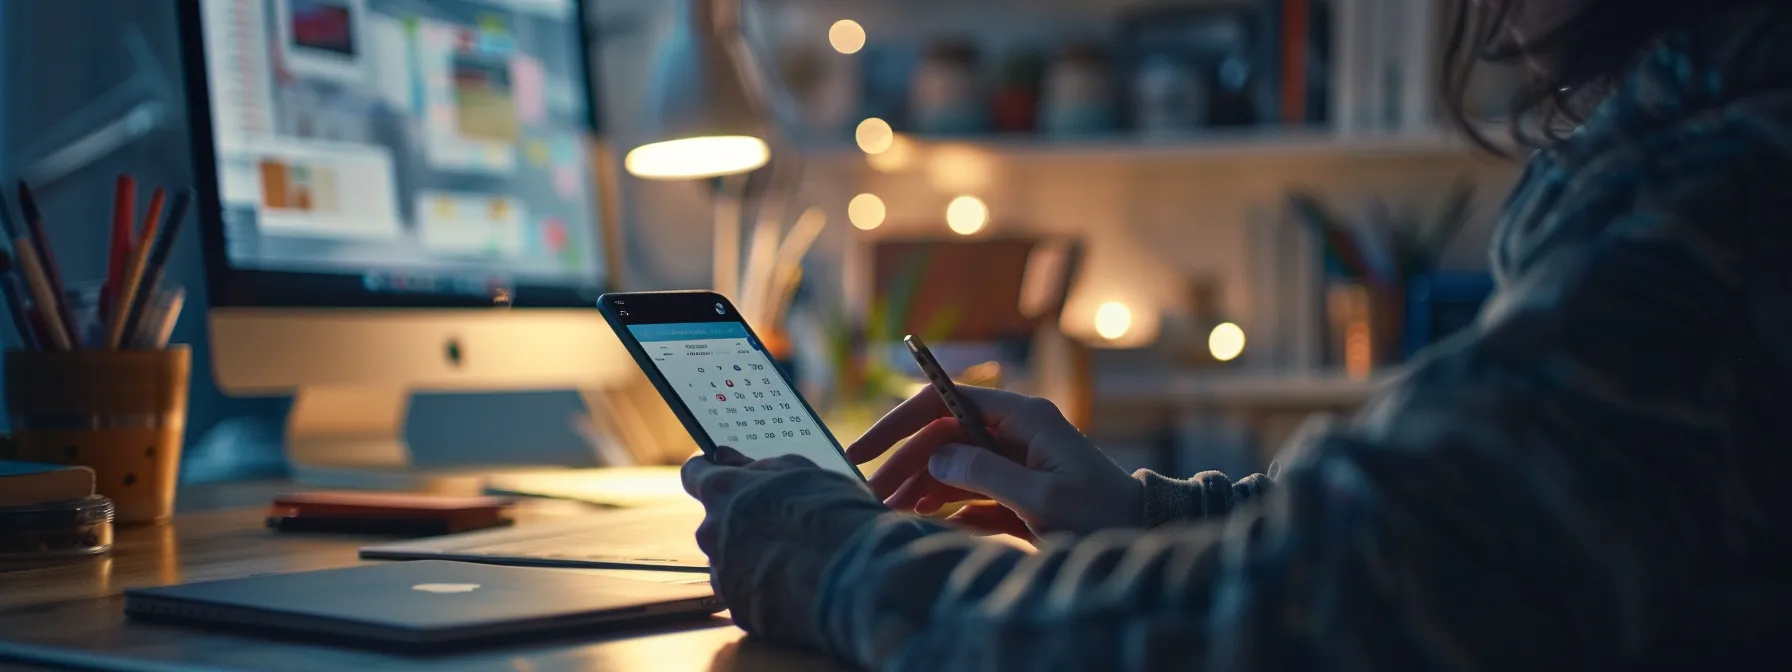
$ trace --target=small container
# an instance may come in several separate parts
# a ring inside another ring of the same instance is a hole
[[[987,87],[979,71],[979,54],[974,44],[962,41],[946,41],[933,46],[914,75],[911,97],[911,117],[915,130],[923,134],[962,135],[985,133],[989,128]]]
[[[1209,102],[1207,86],[1198,70],[1186,60],[1171,54],[1159,54],[1150,57],[1139,70],[1134,85],[1134,127],[1141,133],[1149,135],[1174,135],[1192,132],[1206,125]]]
[[[1009,56],[1003,63],[996,92],[992,97],[991,116],[994,130],[999,133],[1031,133],[1036,131],[1041,82],[1043,78],[1046,62],[1044,56],[1035,52],[1023,51]]]
[[[1077,45],[1067,50],[1052,66],[1046,79],[1039,115],[1040,130],[1049,135],[1064,136],[1094,135],[1114,131],[1117,126],[1115,88],[1112,84],[1110,62],[1106,53],[1098,45]]]
[[[112,500],[100,495],[94,495],[83,499],[0,509],[0,563],[26,562],[85,557],[106,553],[112,547],[115,510]]]

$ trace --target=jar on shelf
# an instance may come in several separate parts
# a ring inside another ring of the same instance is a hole
[[[979,70],[979,54],[975,45],[962,39],[938,42],[930,48],[915,73],[911,89],[911,118],[915,131],[924,134],[959,135],[985,133],[989,129],[987,88]]]
[[[1037,130],[1037,113],[1040,100],[1040,88],[1045,66],[1045,59],[1041,54],[1031,51],[1022,51],[1009,56],[1003,62],[992,102],[991,119],[995,131],[999,133],[1030,133]]]
[[[1112,84],[1110,60],[1106,52],[1098,45],[1082,44],[1067,49],[1050,68],[1047,75],[1039,113],[1041,130],[1047,134],[1065,136],[1100,134],[1116,131],[1117,123],[1115,88]]]
[[[1157,53],[1146,58],[1136,75],[1133,88],[1133,106],[1134,126],[1141,134],[1156,135],[1170,135],[1192,132],[1206,125],[1209,102],[1206,85],[1200,72],[1188,60],[1169,53]]]

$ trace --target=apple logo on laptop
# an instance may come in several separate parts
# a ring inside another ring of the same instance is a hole
[[[427,583],[412,586],[412,590],[421,592],[437,594],[456,594],[472,592],[480,588],[480,584],[456,583]]]

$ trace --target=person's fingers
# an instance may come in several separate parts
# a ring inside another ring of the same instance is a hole
[[[699,501],[707,509],[715,507],[731,492],[739,485],[740,477],[747,471],[740,467],[725,466],[716,464],[707,455],[696,455],[686,461],[681,469],[681,482],[686,492]]]
[[[942,483],[985,495],[1019,512],[1034,514],[1043,511],[1051,475],[1033,471],[998,454],[984,449],[962,444],[948,444],[937,449],[929,462],[929,472]]]
[[[800,455],[792,454],[787,454],[771,458],[758,460],[745,464],[742,468],[752,471],[780,471],[804,468],[818,468],[812,461]]]
[[[880,419],[847,449],[848,458],[856,464],[862,464],[881,455],[901,440],[910,436],[946,414],[947,410],[938,393],[929,388],[921,390],[900,404]]]
[[[1052,402],[1044,398],[1032,397],[995,389],[961,386],[960,390],[970,404],[979,408],[998,441],[1032,447],[1053,432],[1067,432],[1076,433],[1076,429]]]
[[[872,474],[868,481],[874,494],[881,498],[888,498],[902,485],[918,474],[926,472],[928,459],[936,448],[947,443],[963,443],[969,440],[957,421],[948,417],[934,420],[912,436],[900,447]]]
[[[921,471],[913,476],[884,501],[887,507],[898,510],[908,510],[923,515],[931,515],[946,503],[971,500],[986,499],[985,496],[941,483],[926,471]]]
[[[861,464],[882,455],[898,442],[921,430],[936,419],[952,417],[938,392],[928,387],[896,407],[876,423],[848,448],[848,456],[855,464]],[[981,412],[987,422],[994,423],[999,430],[1004,420],[1013,417],[1027,417],[1040,414],[1048,407],[1054,415],[1056,411],[1049,402],[1007,391],[969,386],[958,386],[958,390]]]
[[[725,466],[744,466],[754,461],[737,450],[729,446],[722,445],[716,447],[712,460],[717,464]]]
[[[923,515],[930,515],[938,511],[947,504],[977,500],[985,500],[986,496],[944,484],[938,486],[926,494],[914,504],[912,510]]]
[[[719,531],[718,530],[717,517],[713,515],[706,515],[696,531],[695,540],[699,548],[707,557],[714,558],[716,549]]]
[[[705,475],[716,469],[720,468],[701,452],[688,458],[681,468],[681,482],[684,489],[691,497],[700,499],[700,484]]]
[[[1030,540],[1035,536],[1030,528],[1010,509],[995,502],[970,502],[946,519],[947,523],[972,530],[976,533],[989,534],[1006,534]]]
[[[924,471],[914,476],[900,487],[885,502],[886,506],[895,510],[910,510],[923,515],[929,514],[938,509],[924,510],[920,509],[918,505],[923,499],[941,489],[950,487],[940,483]]]

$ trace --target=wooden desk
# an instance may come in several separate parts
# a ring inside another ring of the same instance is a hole
[[[134,622],[124,618],[122,591],[129,588],[358,565],[357,549],[372,537],[278,534],[264,528],[262,507],[181,513],[167,526],[121,528],[111,555],[83,562],[35,568],[0,567],[0,670],[37,670],[59,666],[124,670],[327,670],[333,672],[382,672],[388,670],[512,670],[520,672],[571,670],[831,670],[839,667],[823,658],[746,640],[743,632],[721,617],[679,625],[608,633],[585,638],[539,641],[448,656],[422,657],[216,633],[192,628]],[[263,485],[199,487],[182,493],[183,509],[250,501],[267,502],[267,494],[291,487]],[[550,515],[527,509],[518,524]]]

